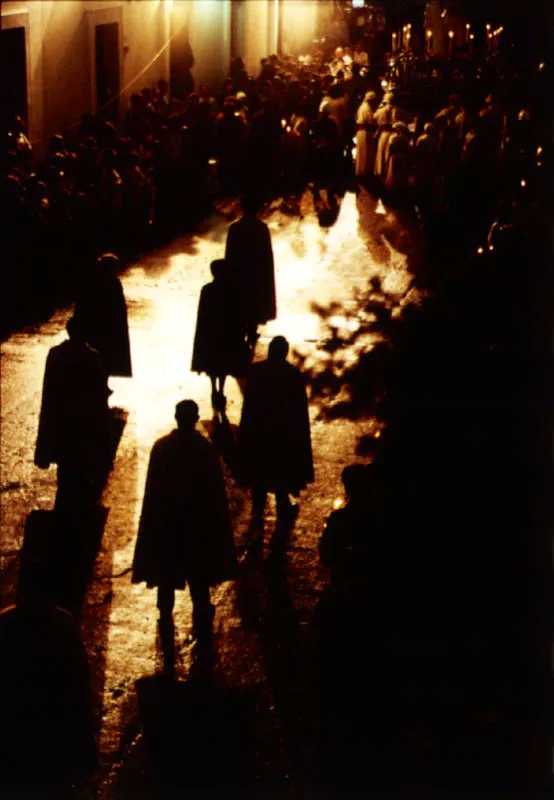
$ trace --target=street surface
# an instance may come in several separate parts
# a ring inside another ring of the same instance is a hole
[[[121,275],[128,307],[134,378],[110,380],[112,405],[123,427],[115,462],[102,499],[107,518],[82,610],[82,629],[90,663],[101,760],[98,784],[99,798],[147,797],[148,769],[135,683],[162,668],[155,591],[130,584],[130,572],[150,450],[154,440],[172,429],[175,402],[193,397],[200,406],[200,431],[209,436],[213,431],[209,378],[189,372],[200,286],[210,280],[209,262],[224,255],[226,231],[238,212],[235,204],[228,204],[212,216],[196,234],[184,236],[133,264]],[[250,499],[225,468],[241,571],[240,581],[224,584],[212,593],[216,609],[214,628],[216,686],[227,692],[239,690],[250,705],[254,729],[255,792],[260,797],[300,793],[311,748],[303,665],[314,608],[329,577],[318,562],[317,544],[326,518],[341,497],[340,473],[345,465],[362,459],[355,455],[357,438],[371,428],[372,419],[323,421],[313,403],[311,413],[316,481],[300,497],[300,512],[278,570],[271,572],[270,540],[275,521],[274,506],[267,508],[263,553],[250,548]],[[324,357],[319,349],[328,328],[316,308],[337,303],[334,326],[356,325],[357,293],[365,291],[370,278],[378,276],[400,305],[418,299],[411,285],[416,242],[410,228],[363,192],[345,194],[337,222],[330,228],[320,227],[309,194],[302,201],[303,218],[284,216],[276,204],[263,215],[272,233],[276,270],[278,318],[262,329],[255,356],[263,359],[271,336],[283,333],[291,343],[291,352],[307,356],[309,365]],[[65,339],[64,325],[72,309],[59,309],[46,323],[16,332],[2,345],[1,450],[0,606],[13,602],[25,521],[32,509],[52,509],[55,493],[55,467],[43,472],[32,464],[47,349]],[[190,639],[191,607],[188,592],[178,593],[175,614],[177,679],[193,679],[197,669]],[[240,386],[230,377],[226,387],[228,417],[232,426],[239,425],[242,397]],[[367,338],[356,346],[372,346]],[[62,569],[72,570],[69,559]]]

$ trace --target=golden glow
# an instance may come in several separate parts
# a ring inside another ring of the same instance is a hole
[[[544,70],[545,66],[545,64],[544,62],[540,62],[538,67],[539,71],[540,71]]]
[[[538,157],[539,156],[542,154],[543,150],[542,146],[539,146],[536,152]]]
[[[526,180],[522,179],[520,183],[521,187],[525,188],[527,184]]]
[[[479,255],[484,253],[484,249],[483,247],[479,247],[477,251]]]
[[[474,34],[470,34],[470,39],[473,40],[474,40]]]
[[[489,31],[491,30],[491,26],[488,22],[486,25],[486,30]]]
[[[449,30],[448,33],[449,38],[452,39],[453,39],[454,35],[454,31],[453,30]]]
[[[431,39],[432,35],[432,30],[427,28],[426,35],[428,39]]]

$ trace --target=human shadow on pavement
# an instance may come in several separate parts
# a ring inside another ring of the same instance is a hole
[[[241,798],[253,797],[255,792],[255,742],[253,737],[255,706],[248,694],[238,689],[217,687],[210,681],[196,681],[176,682],[160,674],[139,679],[136,684],[139,710],[155,796],[164,800],[180,797]]]

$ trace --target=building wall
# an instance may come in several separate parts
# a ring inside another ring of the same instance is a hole
[[[4,0],[0,4],[3,26],[24,27],[26,34],[29,133],[39,159],[44,154],[47,142],[53,134],[79,122],[83,112],[96,112],[95,26],[107,22],[119,22],[119,40],[121,112],[127,107],[129,95],[147,85],[153,86],[160,77],[169,78],[170,35],[184,25],[195,62],[192,72],[196,83],[208,82],[214,90],[220,87],[228,71],[231,52],[231,16],[232,0],[26,0]],[[261,58],[279,49],[298,56],[318,34],[321,14],[330,0],[247,0],[240,15],[241,54],[250,73],[257,75]],[[10,76],[0,76],[5,81]]]

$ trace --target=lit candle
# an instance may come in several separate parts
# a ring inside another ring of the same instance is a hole
[[[449,58],[452,54],[453,44],[454,32],[453,30],[449,30],[448,33],[449,41],[448,48],[448,52]]]
[[[392,51],[394,52],[396,49],[396,43],[397,35],[394,31],[392,34]]]
[[[466,25],[466,43],[468,43],[470,35],[470,32],[471,26],[468,22]]]
[[[427,29],[426,33],[427,45],[427,53],[430,55],[432,51],[432,31],[431,29]]]
[[[406,52],[409,52],[410,46],[410,41],[411,35],[409,31],[409,29],[406,34],[405,40],[406,44]]]
[[[469,37],[469,51],[470,55],[473,55],[473,49],[474,35],[472,32]]]

